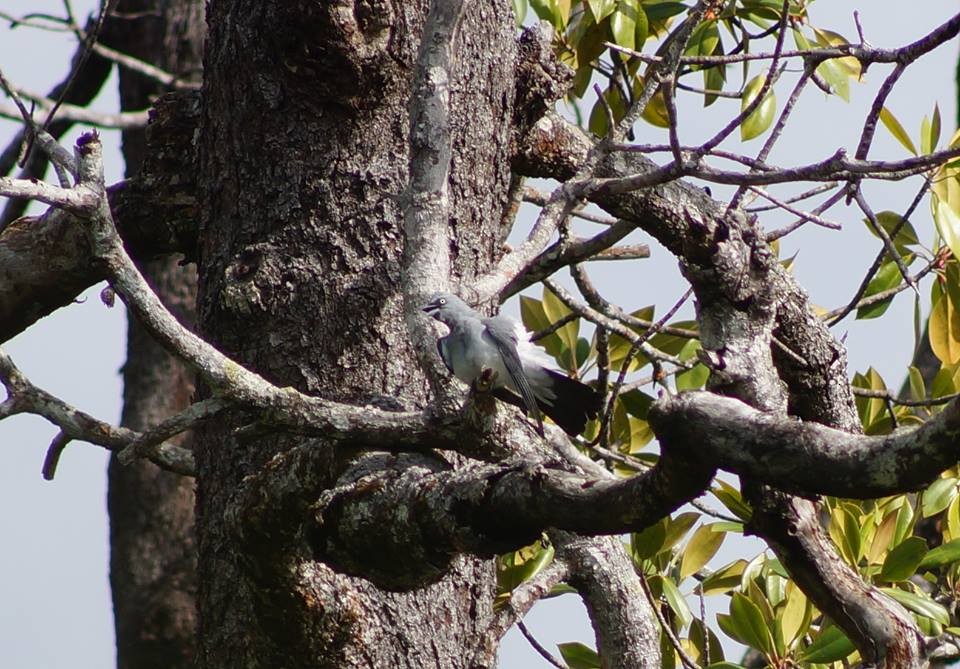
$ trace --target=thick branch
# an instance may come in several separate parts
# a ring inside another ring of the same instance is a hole
[[[920,427],[883,436],[865,436],[835,429],[813,422],[806,422],[774,416],[757,410],[738,400],[704,392],[690,392],[660,400],[653,408],[651,418],[663,448],[669,450],[678,439],[685,449],[697,449],[700,456],[712,461],[720,468],[801,496],[829,495],[848,498],[867,499],[903,493],[923,487],[960,459],[960,403],[954,401]]]

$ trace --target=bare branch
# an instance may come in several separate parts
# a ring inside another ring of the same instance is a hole
[[[142,436],[135,431],[102,422],[62,401],[58,398],[35,386],[23,375],[6,353],[0,350],[0,380],[6,389],[8,396],[0,411],[0,418],[20,413],[29,413],[41,416],[61,429],[50,446],[43,469],[44,477],[49,480],[53,477],[60,454],[70,440],[81,440],[112,450],[121,450]],[[150,460],[164,469],[186,475],[193,475],[193,452],[168,443],[161,443],[147,455]]]

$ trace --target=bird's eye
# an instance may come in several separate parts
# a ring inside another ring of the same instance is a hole
[[[439,305],[443,306],[447,302],[445,298],[440,298],[438,301]]]

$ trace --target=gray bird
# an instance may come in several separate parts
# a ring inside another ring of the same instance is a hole
[[[582,432],[588,419],[597,417],[602,401],[601,395],[588,386],[545,366],[546,359],[529,341],[520,325],[508,316],[483,317],[453,293],[437,293],[422,310],[449,327],[450,333],[437,341],[438,351],[448,369],[458,378],[468,384],[473,384],[487,369],[492,376],[494,396],[524,410],[535,419],[539,435],[543,435],[542,414],[546,414],[572,437]]]

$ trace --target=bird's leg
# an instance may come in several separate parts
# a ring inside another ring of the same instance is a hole
[[[497,372],[491,368],[484,368],[481,373],[473,382],[473,389],[479,393],[488,393],[494,389],[497,378]]]

